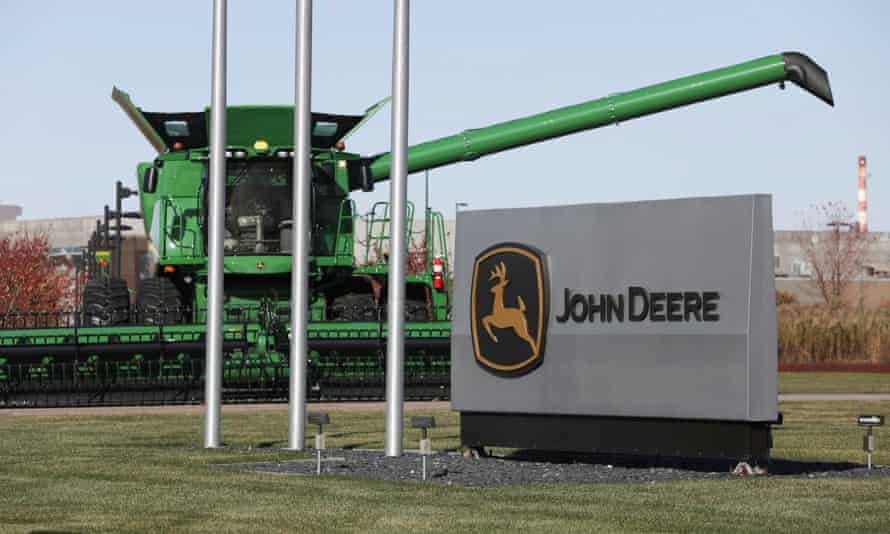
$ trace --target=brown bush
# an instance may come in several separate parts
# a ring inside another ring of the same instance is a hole
[[[776,290],[776,305],[780,306],[792,304],[798,304],[798,298],[792,293],[788,291],[780,290]]]
[[[823,363],[855,361],[873,363],[890,363],[890,308],[884,307],[874,310],[853,309],[846,307],[820,305],[806,306],[795,304],[785,304],[777,307],[777,318],[779,362],[784,364],[801,363]]]

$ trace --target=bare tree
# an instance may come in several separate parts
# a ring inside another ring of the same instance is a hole
[[[860,232],[850,211],[840,202],[830,202],[814,209],[813,224],[805,225],[810,227],[810,231],[798,233],[798,242],[812,272],[812,279],[826,303],[830,305],[840,305],[846,287],[861,274],[862,266],[872,240],[867,233]]]

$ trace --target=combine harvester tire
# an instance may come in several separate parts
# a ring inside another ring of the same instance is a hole
[[[184,318],[182,313],[183,305],[180,292],[171,279],[161,277],[141,280],[137,293],[136,309],[139,311],[137,319],[140,324],[154,325],[159,324],[173,325],[182,323]]]
[[[130,296],[126,281],[118,279],[111,279],[107,283],[101,280],[89,280],[86,284],[83,294],[83,306],[87,325],[94,326],[110,326],[128,323],[129,318]]]

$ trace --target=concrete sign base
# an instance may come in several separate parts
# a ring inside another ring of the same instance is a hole
[[[658,418],[609,417],[562,415],[484,413],[462,412],[460,418],[461,442],[464,447],[475,448],[488,446],[538,450],[679,457],[744,460],[760,463],[767,461],[772,443],[769,423],[759,423]]]

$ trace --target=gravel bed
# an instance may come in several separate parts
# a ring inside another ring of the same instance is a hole
[[[713,480],[747,478],[732,472],[732,464],[665,459],[608,457],[572,457],[534,453],[519,453],[501,457],[467,458],[456,452],[439,452],[428,456],[428,483],[474,487],[491,487],[539,484],[653,483],[687,480]],[[413,451],[396,458],[385,457],[382,451],[329,449],[323,452],[322,475],[389,481],[421,481],[421,457]],[[869,472],[863,464],[799,462],[779,460],[771,463],[769,476],[808,479],[842,478],[859,479],[890,476],[890,466],[878,466]],[[317,466],[315,458],[295,461],[219,464],[212,467],[253,472],[286,475],[315,475]]]

